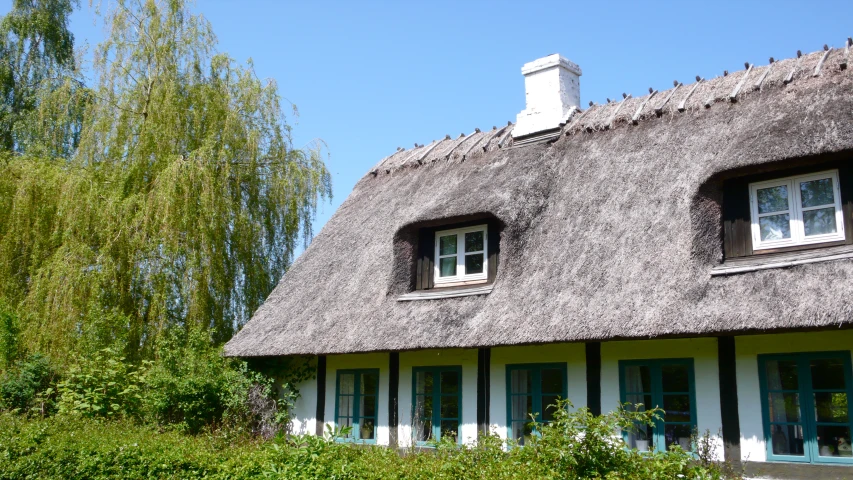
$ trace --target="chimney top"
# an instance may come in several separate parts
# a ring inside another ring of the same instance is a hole
[[[578,108],[580,102],[579,87],[580,67],[559,54],[553,54],[525,64],[521,70],[525,78],[526,108],[517,115],[517,122],[512,133],[513,138],[523,137],[559,128],[560,123],[573,108]]]

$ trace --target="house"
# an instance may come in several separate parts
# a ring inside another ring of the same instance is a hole
[[[527,106],[514,124],[399,150],[381,161],[365,176],[247,324],[226,346],[226,355],[241,357],[316,356],[317,377],[303,385],[293,424],[297,431],[321,433],[325,425],[353,427],[351,441],[405,446],[448,435],[467,443],[488,430],[524,444],[529,413],[547,421],[549,404],[560,395],[599,414],[625,402],[662,406],[668,413],[660,424],[625,437],[630,448],[664,449],[673,444],[692,449],[688,439],[692,430],[711,431],[720,458],[746,463],[748,472],[810,478],[853,475],[851,394],[853,390],[853,120],[853,46],[843,46],[757,66],[638,97],[627,97],[579,108],[579,66],[556,54],[524,65]]]

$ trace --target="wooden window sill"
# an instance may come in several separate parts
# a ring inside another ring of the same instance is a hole
[[[427,300],[451,298],[479,295],[485,295],[490,293],[494,287],[491,283],[484,285],[479,285],[463,288],[437,288],[429,290],[421,290],[408,293],[397,298],[397,301],[406,301]]]
[[[736,274],[769,269],[782,268],[805,264],[853,258],[853,244],[841,246],[800,251],[742,257],[730,259],[711,269],[711,276],[718,276]]]

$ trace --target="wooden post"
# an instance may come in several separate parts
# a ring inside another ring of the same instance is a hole
[[[317,383],[316,392],[317,396],[316,400],[315,425],[315,434],[322,437],[324,433],[324,425],[325,421],[324,417],[325,411],[326,381],[327,357],[319,354],[317,364],[317,375],[316,373]]]
[[[389,357],[389,443],[392,448],[398,448],[398,439],[399,407],[398,403],[399,399],[399,352],[390,352]]]
[[[480,348],[478,351],[477,376],[477,422],[479,435],[487,435],[489,431],[490,420],[489,416],[490,396],[490,363],[491,353],[490,348]]]
[[[735,342],[735,336],[722,336],[718,339],[718,355],[720,398],[722,429],[722,433],[724,444],[724,456],[725,460],[737,466],[741,464],[740,434],[737,389]]]
[[[591,413],[595,415],[601,415],[601,346],[600,342],[589,342],[585,344],[586,358],[587,405]]]

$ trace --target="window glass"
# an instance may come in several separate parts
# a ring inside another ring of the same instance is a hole
[[[844,240],[843,224],[838,182],[838,171],[832,171],[750,184],[750,201],[752,213],[753,250],[765,249]]]
[[[696,426],[695,409],[695,396],[693,376],[693,363],[691,359],[663,359],[655,360],[620,361],[620,386],[622,401],[631,404],[626,407],[643,411],[660,406],[664,411],[662,418],[650,425],[636,424],[634,430],[623,432],[623,437],[628,447],[643,450],[667,451],[673,444],[687,451],[693,451],[691,437]]]
[[[523,445],[529,440],[530,436],[536,434],[532,424],[534,418],[536,422],[548,422],[553,420],[556,410],[554,406],[560,398],[566,398],[567,392],[565,364],[532,364],[528,365],[507,365],[508,392],[508,423],[510,427],[510,435],[518,444]]]
[[[488,262],[487,253],[487,225],[461,228],[454,230],[436,232],[436,244],[435,281],[436,285],[487,279]]]
[[[414,394],[413,405],[413,438],[418,442],[425,442],[437,440],[446,437],[458,440],[461,421],[461,367],[452,366],[450,367],[417,367],[413,369]]]
[[[764,355],[759,357],[762,374],[763,413],[769,460],[845,463],[853,463],[853,453],[850,448],[851,420],[849,397],[851,393],[850,378],[850,352],[836,353],[804,353],[781,355]]]
[[[339,370],[337,378],[336,415],[336,423],[338,427],[351,427],[352,429],[344,438],[369,441],[375,440],[378,402],[378,392],[379,374],[378,370]]]

